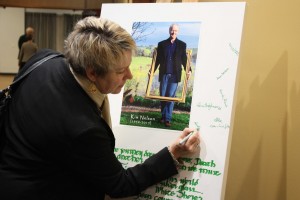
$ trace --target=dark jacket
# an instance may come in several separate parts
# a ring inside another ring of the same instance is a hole
[[[177,82],[181,82],[181,77],[182,67],[186,70],[187,59],[186,50],[186,43],[176,38],[175,43],[176,43],[176,47],[175,51],[173,55],[174,64],[173,67],[173,71],[177,76]],[[155,63],[155,68],[154,70],[155,72],[159,65],[159,81],[162,81],[163,76],[166,72],[167,68],[167,50],[168,50],[167,46],[170,42],[170,38],[169,38],[158,43],[156,60]]]
[[[26,36],[26,34],[24,34],[20,36],[18,42],[19,51],[21,48],[23,43],[29,40],[28,39]]]
[[[64,58],[60,57],[49,60],[35,70],[22,82],[14,93],[9,108],[9,121],[5,128],[6,138],[4,148],[0,155],[0,200],[69,200],[97,200],[104,199],[105,193],[114,197],[123,197],[136,195],[150,186],[177,173],[173,160],[166,147],[140,165],[125,170],[114,154],[115,139],[111,129],[101,117],[96,105],[75,80],[69,69],[69,65]],[[29,65],[53,52],[48,50],[37,52],[27,63],[20,73],[24,72]]]

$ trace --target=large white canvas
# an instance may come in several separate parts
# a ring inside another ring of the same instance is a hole
[[[234,94],[238,69],[238,61],[245,7],[245,2],[225,2],[221,3],[179,3],[145,4],[102,4],[101,16],[117,22],[129,32],[131,32],[133,22],[141,21],[146,22],[201,22],[199,37],[199,43],[194,77],[193,96],[190,115],[190,127],[200,126],[201,135],[201,149],[200,154],[187,159],[184,166],[180,171],[179,175],[175,176],[144,191],[137,199],[193,199],[214,200],[223,199],[226,182],[226,177],[231,136],[231,132],[234,110]],[[120,120],[122,101],[122,94],[109,96],[110,100],[114,133],[116,138],[116,148],[115,152],[125,168],[135,165],[149,156],[149,152],[154,153],[166,146],[180,135],[179,131],[120,125]]]

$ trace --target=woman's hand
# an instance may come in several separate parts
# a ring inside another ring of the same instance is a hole
[[[172,155],[177,159],[185,155],[196,153],[199,149],[200,142],[200,138],[199,131],[195,129],[191,128],[185,128],[179,137],[169,146],[169,150]],[[183,139],[184,138],[191,133],[192,131],[193,133],[188,139],[185,143],[180,144],[180,143]]]

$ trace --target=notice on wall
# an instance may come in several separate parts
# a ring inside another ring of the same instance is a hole
[[[171,143],[181,132],[185,127],[200,128],[201,141],[199,154],[183,158],[184,163],[180,168],[180,173],[145,190],[138,196],[127,199],[134,199],[172,200],[179,199],[204,200],[217,200],[223,198],[226,185],[228,158],[230,149],[231,131],[234,114],[234,102],[240,44],[241,40],[245,6],[245,2],[224,2],[220,3],[183,3],[129,4],[102,4],[101,17],[107,18],[118,23],[130,33],[136,42],[137,48],[130,67],[134,77],[126,83],[122,92],[117,95],[109,95],[112,117],[113,129],[116,139],[115,154],[125,168],[141,163],[150,156]],[[175,35],[178,42],[173,46],[164,45],[166,40]],[[168,58],[174,66],[178,63],[180,69],[164,66]]]

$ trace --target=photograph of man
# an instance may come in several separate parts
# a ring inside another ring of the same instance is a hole
[[[159,90],[160,92],[160,96],[165,97],[175,97],[176,91],[177,91],[178,83],[181,82],[181,78],[182,68],[186,69],[187,62],[186,47],[186,43],[178,39],[177,36],[179,32],[179,24],[171,24],[169,28],[169,38],[158,43],[157,54],[154,71],[156,71],[159,67],[159,80],[160,86]],[[165,124],[166,128],[171,126],[172,114],[174,106],[174,101],[161,101],[161,117],[160,122]],[[191,75],[191,70],[187,74],[187,80]]]

